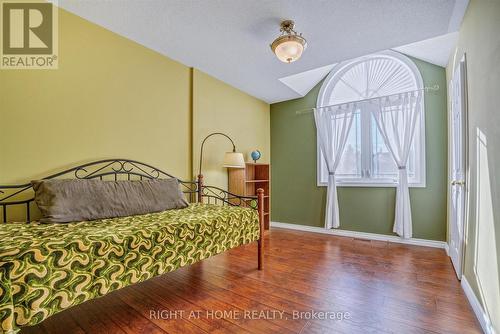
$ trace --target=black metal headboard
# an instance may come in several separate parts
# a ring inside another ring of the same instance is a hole
[[[175,177],[157,168],[147,164],[133,160],[125,159],[107,159],[86,163],[43,178],[44,179],[65,178],[88,179],[125,179],[129,180],[136,179],[141,179],[175,178]],[[17,185],[0,185],[0,208],[2,211],[1,220],[7,223],[8,213],[9,209],[23,208],[24,212],[25,220],[30,222],[32,215],[34,196],[31,183],[26,183]],[[182,190],[186,195],[189,201],[193,202],[198,189],[198,183],[193,181],[185,181],[179,180]]]

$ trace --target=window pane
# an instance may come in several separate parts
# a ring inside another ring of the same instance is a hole
[[[420,153],[421,137],[421,119],[418,119],[416,124],[414,136],[409,155],[407,166],[407,170],[410,183],[421,182],[420,177],[418,170],[420,167],[420,161],[424,157],[420,157]]]
[[[372,115],[371,121],[372,141],[372,178],[377,179],[392,179],[397,180],[398,176],[398,171],[397,166],[393,159],[391,153],[387,147]],[[416,126],[414,137],[410,150],[407,166],[407,170],[410,183],[420,181],[416,180],[417,176],[416,170],[417,166],[417,162],[420,158],[416,155],[420,152],[416,149],[420,142],[420,133],[419,129],[420,125],[420,120],[418,120]]]
[[[371,154],[372,158],[371,161],[372,169],[372,173],[371,177],[375,179],[396,179],[398,176],[398,170],[390,151],[387,147],[372,115],[371,116],[370,120],[371,132]]]
[[[353,122],[342,157],[336,172],[337,176],[343,179],[357,178],[361,177],[361,129],[360,114],[358,111],[354,116]]]

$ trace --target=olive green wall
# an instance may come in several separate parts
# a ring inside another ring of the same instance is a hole
[[[197,162],[199,140],[209,131],[224,131],[234,136],[236,142],[245,154],[255,147],[263,150],[265,159],[269,159],[269,104],[250,96],[203,73],[188,67],[77,16],[59,9],[59,68],[55,70],[0,70],[0,184],[23,183],[76,164],[104,158],[121,157],[147,162],[183,179],[191,179],[193,171],[193,161]],[[227,143],[216,141],[209,143],[204,170],[211,175],[205,180],[226,188],[227,182],[220,181],[227,175],[221,167],[224,152],[230,148]],[[212,178],[212,168],[216,172]]]
[[[500,333],[500,176],[500,44],[500,0],[472,0],[469,5],[460,30],[457,49],[451,58],[447,68],[448,80],[450,80],[453,70],[465,53],[467,58],[468,120],[468,143],[470,172],[468,185],[469,199],[468,227],[466,233],[464,275],[492,323],[492,327],[496,333]]]
[[[272,221],[320,227],[324,226],[324,209],[326,198],[326,187],[318,187],[316,180],[316,134],[313,113],[297,115],[295,111],[315,106],[321,83],[302,98],[271,105],[272,195]],[[447,146],[446,90],[445,69],[419,60],[413,60],[421,72],[425,86],[440,85],[440,91],[426,94],[425,100],[426,120],[426,144],[427,184],[426,188],[411,188],[410,193],[411,199],[414,237],[435,240],[446,240],[446,168]],[[338,187],[341,229],[391,235],[394,216],[395,188]]]

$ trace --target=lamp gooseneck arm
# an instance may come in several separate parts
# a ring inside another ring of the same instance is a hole
[[[199,171],[198,175],[201,175],[202,167],[203,151],[204,145],[207,139],[215,135],[220,135],[226,137],[231,143],[233,147],[233,152],[236,152],[236,148],[233,140],[227,135],[223,133],[219,132],[215,132],[206,136],[202,142],[200,152]]]

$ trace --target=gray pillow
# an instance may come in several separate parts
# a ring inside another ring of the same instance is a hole
[[[31,182],[35,193],[35,201],[43,216],[40,222],[71,222],[137,215],[173,209],[186,208],[188,204],[179,188],[178,179],[163,179],[128,181],[105,181],[94,179],[68,179],[36,180]]]

